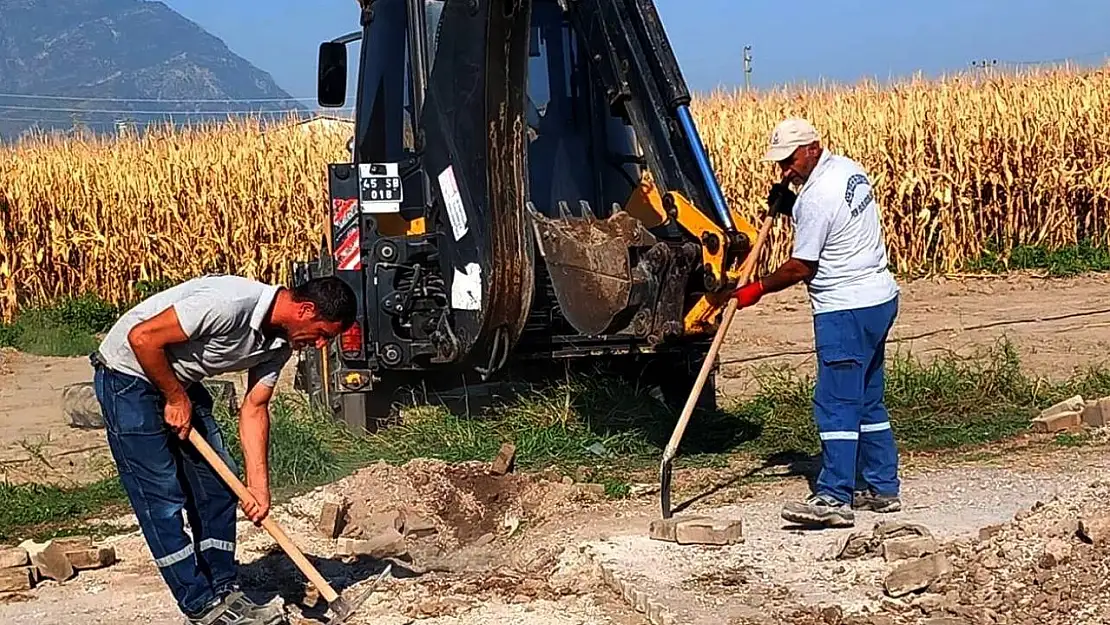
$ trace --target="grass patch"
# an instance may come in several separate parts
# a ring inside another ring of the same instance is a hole
[[[1054,277],[1068,277],[1090,272],[1103,272],[1110,271],[1110,247],[1090,241],[1083,241],[1075,245],[1053,249],[1049,249],[1039,246],[1022,245],[1014,247],[1007,255],[993,249],[968,265],[969,270],[998,274],[1016,270],[1041,270]]]
[[[517,448],[516,465],[522,470],[560,469],[570,474],[585,468],[585,479],[604,485],[608,497],[627,497],[632,473],[656,466],[678,415],[642,387],[610,378],[584,377],[533,390],[476,416],[462,417],[441,408],[424,406],[406,410],[404,423],[370,436],[355,437],[325,412],[297,396],[278,396],[271,409],[271,479],[275,503],[307,489],[335,480],[375,460],[399,464],[415,458],[430,458],[450,462],[492,459],[503,442],[512,440]],[[1089,397],[1110,395],[1110,371],[1099,369],[1080,371],[1067,381],[1053,384],[1025,375],[1015,349],[1004,341],[969,358],[947,353],[927,363],[895,353],[887,364],[886,401],[901,449],[911,451],[958,449],[970,453],[979,445],[1002,440],[1024,432],[1039,409],[1077,393]],[[821,446],[811,417],[812,379],[789,370],[765,368],[760,376],[761,390],[754,398],[712,413],[697,412],[687,428],[675,467],[723,466],[732,454],[746,454],[761,460],[818,452]],[[74,490],[37,486],[0,485],[0,541],[64,528],[111,505],[127,504],[117,479]],[[243,467],[236,419],[224,408],[216,413],[235,461]],[[1072,446],[1087,442],[1084,436],[1057,437],[1057,445]]]
[[[0,482],[0,501],[5,502],[0,508],[0,542],[19,542],[26,538],[60,535],[73,532],[83,519],[106,510],[111,506],[126,504],[126,497],[118,478],[110,478],[79,488],[65,489],[54,486],[23,484],[18,485]]]
[[[44,356],[68,357],[89,354],[98,346],[97,335],[108,330],[122,311],[92,295],[85,295],[80,297],[64,299],[49,307],[30,308],[22,313],[11,324],[0,324],[0,347],[12,347],[23,352]]]

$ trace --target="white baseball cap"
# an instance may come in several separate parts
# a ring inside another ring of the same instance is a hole
[[[763,159],[765,161],[781,161],[789,157],[797,148],[821,140],[817,130],[806,120],[799,118],[788,118],[779,123],[772,132],[770,139],[770,146]]]

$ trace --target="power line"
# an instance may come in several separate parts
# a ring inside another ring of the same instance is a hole
[[[33,94],[19,93],[0,93],[0,98],[15,98],[72,101],[113,102],[145,102],[168,103],[227,103],[309,101],[314,100],[316,96],[308,97],[268,98],[237,98],[215,99],[174,99],[152,98],[124,98],[90,97]]]
[[[196,111],[150,110],[103,109],[58,108],[10,105],[0,105],[0,109],[18,111],[52,112],[65,113],[150,115],[198,115],[231,114],[264,113],[271,114],[304,112],[298,109],[275,109],[271,110],[263,109],[217,110]],[[349,109],[338,109],[341,110],[353,110],[353,106]]]

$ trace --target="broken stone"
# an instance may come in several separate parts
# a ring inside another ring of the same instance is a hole
[[[0,593],[11,593],[27,591],[33,587],[34,575],[32,567],[26,566],[21,566],[17,567],[7,568],[0,569]]]
[[[826,606],[819,611],[823,622],[827,625],[840,625],[843,621],[843,611],[841,607],[837,606]]]
[[[114,547],[98,547],[100,548],[84,549],[73,551],[66,551],[65,556],[70,562],[74,569],[79,570],[100,569],[111,565],[116,562],[116,553]]]
[[[872,535],[866,532],[854,532],[848,536],[837,546],[834,558],[843,560],[858,559],[873,553],[876,548]]]
[[[941,553],[937,553],[909,561],[896,567],[884,580],[884,586],[887,593],[890,597],[898,598],[926,588],[935,580],[951,571],[951,567],[946,556]]]
[[[1041,411],[1040,418],[1045,419],[1057,416],[1058,415],[1068,413],[1081,413],[1087,405],[1084,399],[1081,395],[1076,395],[1051,406]]]
[[[327,538],[333,539],[342,534],[346,525],[347,521],[348,506],[346,500],[339,502],[326,502],[322,508],[318,522],[317,527],[321,534]]]
[[[1081,538],[1097,547],[1105,545],[1110,541],[1110,517],[1101,517],[1096,517],[1080,518],[1078,524],[1078,533]]]
[[[653,519],[650,524],[649,529],[649,535],[651,539],[672,542],[677,542],[676,533],[677,524],[683,521],[698,520],[709,520],[711,517],[701,516],[674,516],[668,519]]]
[[[606,492],[604,484],[590,483],[580,483],[575,485],[575,490],[582,494],[595,498],[604,498]]]
[[[1070,544],[1057,538],[1053,538],[1048,541],[1045,546],[1041,557],[1039,563],[1042,568],[1048,569],[1067,562],[1071,558],[1072,548]]]
[[[934,617],[926,620],[923,625],[968,625],[967,621],[959,618],[944,616],[940,617]]]
[[[376,512],[360,518],[356,520],[357,525],[361,528],[363,536],[375,536],[380,534],[389,530],[394,530],[398,532],[403,532],[405,525],[405,519],[404,514],[401,510],[397,509],[383,512]]]
[[[742,520],[710,519],[687,519],[678,523],[675,528],[675,539],[678,544],[687,544],[731,545],[743,542]]]
[[[302,603],[305,607],[312,608],[316,606],[320,598],[319,590],[312,582],[306,582]]]
[[[496,536],[492,533],[486,533],[479,537],[474,543],[474,545],[480,547],[485,546],[491,543],[495,540]]]
[[[979,541],[988,541],[994,536],[1000,533],[1004,528],[1000,525],[991,525],[979,529]]]
[[[26,550],[20,547],[12,548],[0,548],[0,569],[14,568],[25,566],[30,562],[29,556]]]
[[[1055,414],[1047,417],[1039,417],[1033,420],[1032,425],[1035,432],[1042,433],[1073,432],[1082,429],[1082,424],[1081,413],[1078,411]]]
[[[416,512],[410,509],[403,510],[403,532],[405,536],[410,536],[420,538],[436,534],[438,530],[433,521],[420,515]]]
[[[883,543],[883,556],[888,562],[906,559],[918,558],[935,553],[939,550],[939,546],[933,537],[905,537],[888,540]]]
[[[919,608],[927,614],[943,610],[948,605],[948,601],[945,595],[934,593],[929,593],[916,598],[912,601],[912,605]]]
[[[880,541],[885,541],[893,539],[909,537],[932,537],[931,531],[923,525],[905,522],[895,521],[889,521],[876,524],[873,533],[875,538]]]
[[[26,550],[33,565],[37,568],[40,575],[59,582],[63,582],[71,578],[74,574],[74,569],[61,546],[53,541],[48,541],[44,543],[37,543],[29,539],[19,545]]]
[[[513,469],[516,449],[512,443],[505,442],[501,447],[497,455],[491,463],[489,471],[491,475],[500,476],[505,475]]]
[[[394,528],[388,528],[369,539],[338,538],[336,546],[336,553],[345,556],[354,556],[363,555],[378,559],[408,555],[408,549],[403,535]]]

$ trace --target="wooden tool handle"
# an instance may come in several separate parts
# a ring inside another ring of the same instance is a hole
[[[677,449],[709,374],[712,369],[737,307],[736,297],[730,297],[710,349],[704,361],[692,391],[685,404],[679,420],[664,452],[664,465],[675,457]],[[769,215],[764,219],[756,242],[742,268],[740,284],[746,284],[751,281],[758,263],[758,258],[767,239],[775,216]]]
[[[301,572],[309,579],[328,603],[334,603],[339,595],[305,557],[301,551],[269,514],[261,524],[270,534],[293,561]],[[194,427],[190,432],[189,440],[242,501],[258,503],[256,499],[217,453],[197,431]]]

